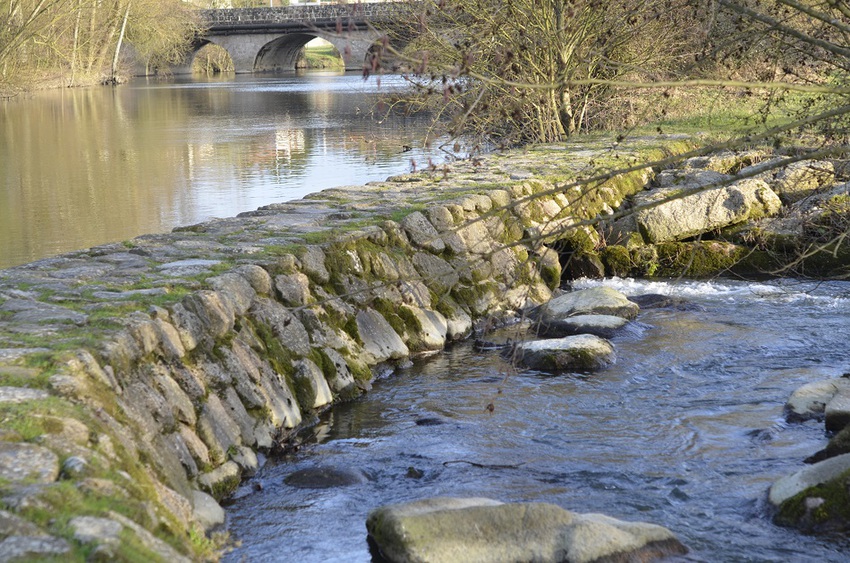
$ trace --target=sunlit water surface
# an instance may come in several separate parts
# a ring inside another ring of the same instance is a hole
[[[555,376],[524,370],[505,379],[510,367],[495,353],[479,353],[464,343],[379,380],[370,393],[323,416],[300,451],[284,460],[270,460],[254,479],[244,485],[228,508],[230,532],[243,546],[227,556],[227,561],[369,562],[365,525],[368,511],[380,505],[442,495],[488,497],[504,501],[546,501],[579,512],[601,512],[621,519],[648,521],[669,527],[692,551],[678,561],[735,561],[816,562],[847,561],[850,545],[846,539],[811,537],[771,524],[765,493],[775,480],[803,467],[802,460],[826,444],[822,423],[785,424],[782,407],[794,388],[808,382],[841,375],[848,369],[847,336],[850,325],[850,284],[697,282],[671,284],[612,280],[605,282],[628,294],[663,293],[685,297],[698,307],[689,310],[645,309],[627,333],[614,339],[619,359],[614,367],[593,375],[566,374]],[[360,469],[369,479],[362,484],[328,489],[298,489],[283,480],[294,471],[316,466]],[[443,423],[422,425],[423,419],[438,419]],[[492,414],[484,408],[492,400],[496,408]]]
[[[53,90],[0,102],[0,268],[95,245],[129,239],[142,234],[165,232],[216,217],[229,217],[268,204],[296,199],[325,188],[377,181],[427,163],[443,164],[446,154],[434,145],[425,149],[426,119],[387,115],[378,98],[405,86],[400,76],[365,81],[357,74],[312,73],[303,75],[253,76],[240,75],[216,81],[194,81],[187,78],[171,81],[138,79],[120,86]]]

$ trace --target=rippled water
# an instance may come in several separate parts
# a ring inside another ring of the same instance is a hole
[[[380,505],[440,495],[491,497],[503,501],[546,501],[579,512],[602,512],[621,519],[648,521],[669,527],[691,550],[685,561],[847,561],[849,541],[806,536],[770,523],[765,492],[775,480],[804,466],[801,460],[826,444],[822,424],[785,424],[781,410],[790,393],[803,383],[841,375],[850,368],[846,337],[850,320],[850,284],[693,282],[671,284],[613,280],[604,282],[628,294],[661,293],[681,296],[700,306],[691,310],[645,309],[628,333],[614,340],[619,356],[615,367],[593,375],[548,375],[526,370],[506,377],[511,369],[494,353],[477,353],[465,342],[378,381],[372,392],[323,416],[300,451],[284,460],[271,461],[239,491],[228,509],[230,532],[243,545],[228,556],[227,561],[370,561],[364,523],[369,510]],[[283,482],[294,471],[318,466],[360,469],[369,479],[366,483],[322,490],[297,488]],[[496,406],[492,415],[484,408],[492,400]]]

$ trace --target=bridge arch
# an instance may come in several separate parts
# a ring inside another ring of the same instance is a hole
[[[378,38],[378,33],[361,32],[356,36],[342,36],[332,33],[317,30],[309,32],[247,34],[233,35],[218,35],[210,34],[197,44],[185,64],[171,70],[175,73],[184,73],[191,72],[191,63],[197,51],[207,43],[213,43],[225,49],[233,60],[235,73],[244,73],[294,70],[299,51],[311,40],[318,37],[330,42],[342,56],[346,70],[361,70],[369,54],[370,49]]]
[[[305,33],[292,33],[280,37],[264,45],[257,54],[254,64],[254,71],[285,71],[294,70],[300,51],[308,43],[317,36]]]

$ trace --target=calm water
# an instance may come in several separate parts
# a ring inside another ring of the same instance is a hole
[[[784,424],[781,409],[793,389],[807,382],[839,376],[850,368],[846,337],[850,324],[850,283],[802,284],[793,281],[753,284],[727,282],[670,284],[609,280],[609,284],[628,294],[665,293],[686,297],[703,310],[645,310],[628,334],[615,339],[619,360],[614,367],[592,376],[564,375],[555,377],[527,370],[503,380],[508,368],[495,354],[475,353],[465,343],[379,381],[369,394],[326,415],[299,452],[283,462],[269,462],[228,508],[230,531],[244,545],[228,556],[227,561],[369,562],[364,521],[370,509],[380,505],[440,495],[483,496],[506,501],[547,501],[578,512],[602,512],[622,519],[654,522],[671,528],[692,552],[678,561],[725,562],[847,562],[850,542],[807,536],[772,525],[766,505],[766,490],[777,479],[804,466],[801,460],[826,444],[822,424]],[[370,479],[363,484],[323,490],[296,488],[283,482],[290,472],[316,466],[358,468]],[[440,425],[417,425],[422,418],[440,419]],[[422,472],[420,479],[407,476],[410,467]],[[496,405],[492,415],[484,408],[492,399]]]
[[[422,118],[384,118],[377,94],[403,86],[399,77],[383,77],[381,85],[352,74],[316,73],[298,76],[239,76],[214,82],[138,80],[121,86],[45,91],[24,99],[0,101],[0,268],[103,243],[126,240],[142,234],[162,232],[215,217],[227,217],[271,203],[292,200],[328,187],[361,184],[410,170],[410,160],[444,162],[444,154],[436,149],[422,149],[426,126]]]

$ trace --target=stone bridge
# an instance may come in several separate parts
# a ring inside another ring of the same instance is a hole
[[[185,64],[171,70],[175,73],[187,73],[191,71],[191,63],[197,50],[209,43],[219,45],[229,53],[237,73],[294,70],[299,51],[311,40],[318,37],[331,42],[343,57],[346,70],[361,70],[367,57],[384,32],[398,27],[399,22],[410,21],[412,13],[410,2],[386,2],[380,3],[317,5],[303,5],[284,7],[202,10],[201,14],[206,25],[206,32],[200,37]]]

